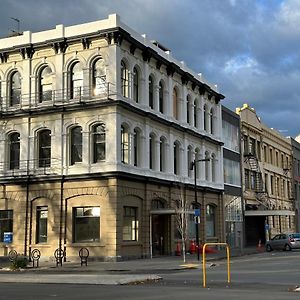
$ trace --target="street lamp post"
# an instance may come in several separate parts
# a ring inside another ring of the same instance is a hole
[[[191,164],[191,170],[195,169],[194,170],[194,186],[195,200],[195,204],[196,208],[198,208],[197,191],[197,162],[203,162],[210,161],[210,158],[208,158],[204,159],[194,160]],[[199,226],[197,221],[195,221],[196,237],[197,256],[198,262],[200,259],[200,255],[199,238]]]

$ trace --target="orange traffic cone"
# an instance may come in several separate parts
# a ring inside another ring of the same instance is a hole
[[[262,244],[260,239],[258,242],[257,249],[258,252],[262,252],[263,250]]]
[[[178,242],[176,246],[175,256],[176,255],[177,256],[181,256],[181,246],[179,242]]]
[[[194,240],[191,240],[190,245],[190,249],[189,250],[190,254],[192,254],[196,253],[196,245]]]

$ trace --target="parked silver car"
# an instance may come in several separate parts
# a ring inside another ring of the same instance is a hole
[[[279,234],[275,235],[272,239],[266,242],[266,251],[279,250],[291,251],[293,249],[300,249],[300,233],[291,233],[289,234]]]

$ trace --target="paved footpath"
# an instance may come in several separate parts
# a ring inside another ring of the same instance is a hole
[[[79,261],[66,262],[61,266],[56,267],[54,260],[41,260],[39,268],[35,268],[29,267],[23,270],[17,271],[13,271],[9,270],[7,262],[1,264],[0,269],[0,282],[7,283],[15,282],[26,283],[51,283],[74,284],[118,285],[149,281],[161,280],[163,278],[156,274],[162,274],[166,272],[191,268],[202,268],[202,263],[198,261],[196,255],[187,255],[186,263],[184,263],[182,257],[172,256],[161,257],[150,259],[141,259],[116,262],[110,262],[88,261],[88,266],[81,266]],[[207,264],[211,264],[214,261],[226,257],[225,251],[220,251],[216,253],[207,255]],[[250,254],[257,253],[256,249],[252,248],[246,250],[243,254]],[[232,256],[239,256],[242,254],[237,251],[232,251]]]

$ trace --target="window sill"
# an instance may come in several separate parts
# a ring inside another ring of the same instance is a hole
[[[138,241],[122,241],[122,245],[125,246],[137,246],[142,245],[142,243]]]
[[[105,244],[100,242],[81,242],[79,243],[74,243],[66,244],[67,247],[105,247]]]

